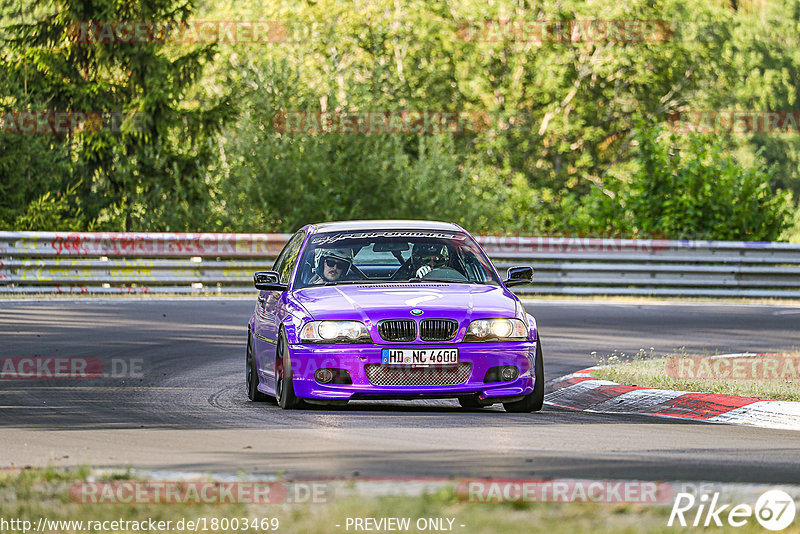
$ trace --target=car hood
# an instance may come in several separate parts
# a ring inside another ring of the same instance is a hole
[[[377,322],[385,319],[428,318],[451,318],[463,325],[474,319],[487,318],[508,318],[517,317],[517,300],[509,291],[498,286],[470,284],[428,283],[401,284],[344,285],[306,288],[294,292],[294,298],[317,320],[329,320],[346,319],[364,321],[371,330]],[[410,314],[412,309],[423,310],[421,315]]]

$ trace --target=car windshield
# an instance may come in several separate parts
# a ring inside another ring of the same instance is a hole
[[[340,232],[317,234],[311,237],[306,245],[296,276],[294,288],[352,283],[421,282],[435,281],[440,282],[500,285],[497,277],[488,260],[473,239],[463,232],[409,231]]]

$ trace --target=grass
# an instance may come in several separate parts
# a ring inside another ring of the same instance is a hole
[[[660,356],[653,353],[652,348],[649,354],[642,350],[636,355],[613,354],[599,359],[600,368],[593,371],[591,375],[596,378],[623,384],[661,389],[733,395],[773,400],[800,401],[800,379],[796,378],[746,380],[741,379],[705,378],[692,379],[670,377],[667,373],[667,363],[670,358],[677,358],[675,365],[681,366],[680,359],[693,357],[684,353]],[[800,353],[786,353],[781,356],[800,357]],[[755,357],[743,359],[749,364],[754,361]]]
[[[276,518],[279,523],[279,532],[313,534],[322,534],[354,532],[353,526],[346,528],[348,518],[410,518],[411,527],[406,532],[421,532],[415,525],[418,518],[453,518],[453,532],[468,534],[495,534],[539,531],[557,533],[592,532],[636,533],[641,532],[674,532],[681,529],[667,526],[671,504],[656,506],[624,504],[564,503],[533,503],[479,504],[460,501],[453,487],[447,486],[432,494],[413,497],[405,496],[373,497],[345,492],[322,504],[241,505],[77,504],[69,498],[69,488],[72,483],[100,479],[87,469],[67,471],[51,469],[28,469],[20,471],[0,471],[0,518],[27,520],[35,525],[40,517],[56,520],[110,521],[116,520],[141,521],[150,519],[176,522],[181,519],[216,518]],[[758,532],[755,523],[739,529],[714,529],[718,531]],[[134,477],[118,474],[106,476],[105,480],[120,480]],[[209,528],[208,532],[233,532],[235,531]],[[250,529],[238,532],[263,532],[267,531]],[[67,528],[58,532],[80,532]]]

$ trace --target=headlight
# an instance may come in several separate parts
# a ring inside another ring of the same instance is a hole
[[[523,341],[527,339],[528,335],[528,331],[526,325],[520,319],[482,319],[471,322],[465,336],[464,341]]]
[[[368,343],[372,341],[364,324],[359,321],[313,321],[306,324],[302,329],[300,335],[301,341],[305,343]]]

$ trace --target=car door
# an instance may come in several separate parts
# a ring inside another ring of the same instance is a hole
[[[255,328],[254,344],[259,377],[268,389],[275,390],[275,361],[278,335],[280,323],[285,313],[285,292],[277,291],[259,291]],[[293,236],[281,252],[273,265],[273,270],[279,274],[281,283],[289,284],[305,234],[302,230]]]

